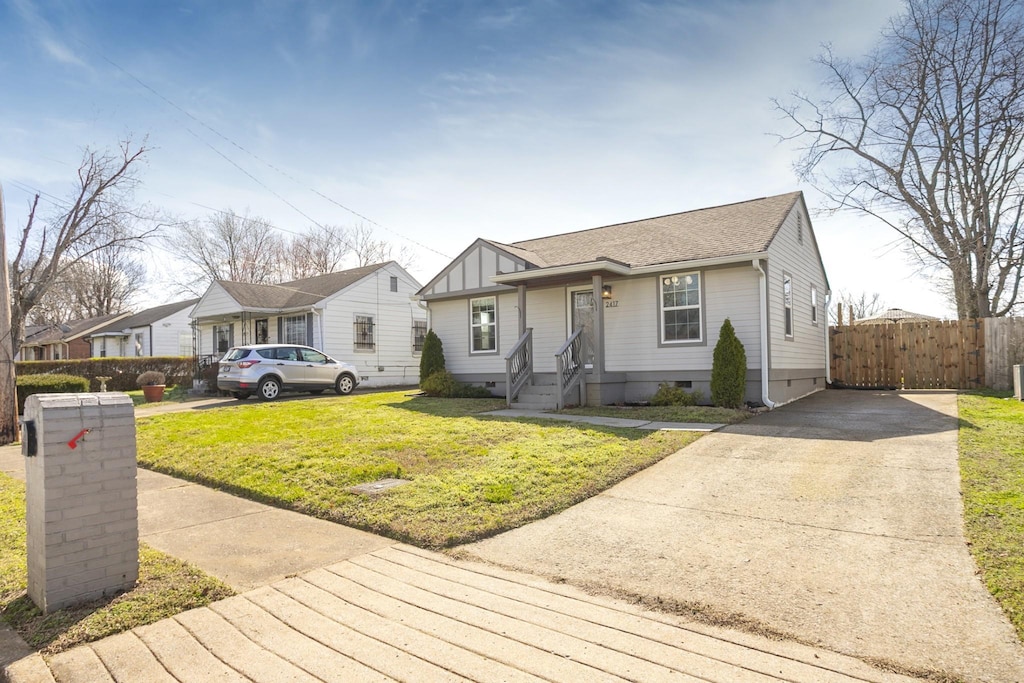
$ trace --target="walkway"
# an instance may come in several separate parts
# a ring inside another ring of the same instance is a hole
[[[503,566],[657,604],[692,606],[725,619],[744,619],[837,651],[919,670],[952,672],[968,681],[1024,681],[1024,651],[1005,617],[978,578],[963,535],[957,452],[956,395],[952,392],[905,392],[827,391],[710,434],[650,468],[563,513],[464,548],[467,555]]]
[[[55,656],[48,668],[37,654],[19,660],[7,670],[13,681],[183,681],[230,680],[577,681],[581,680],[688,681],[894,682],[911,680],[872,667],[859,660],[822,649],[699,624],[516,571],[451,558],[140,470],[140,527],[145,541],[192,561],[246,593]],[[628,545],[587,576],[591,583],[612,580],[633,562]],[[0,448],[0,469],[16,474],[22,463],[16,448]],[[683,561],[669,573],[681,584],[696,568]],[[639,572],[633,585],[639,590],[650,589],[649,572]],[[663,536],[689,534],[675,526],[648,531]],[[553,557],[565,557],[563,543],[557,539],[549,548]],[[653,568],[665,566],[665,558],[648,558]],[[634,519],[641,534],[651,520]],[[616,520],[601,520],[610,531]],[[534,557],[532,545],[523,557]]]

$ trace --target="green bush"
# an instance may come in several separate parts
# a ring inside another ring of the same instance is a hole
[[[102,376],[112,378],[106,383],[108,391],[131,391],[137,389],[136,379],[141,373],[152,370],[162,372],[166,377],[166,384],[191,386],[196,361],[190,356],[159,356],[155,357],[106,357],[100,358],[41,361],[16,361],[16,376],[24,376],[42,374],[68,374],[89,378],[91,391],[99,391],[100,384],[96,378]]]
[[[681,388],[667,383],[661,383],[658,390],[649,401],[652,406],[697,406],[703,399],[702,393],[698,391],[688,392]]]
[[[716,406],[730,408],[738,408],[743,407],[746,384],[746,374],[747,368],[745,350],[737,335],[728,317],[722,324],[718,341],[714,350],[711,383],[711,401]]]
[[[25,403],[28,396],[35,394],[52,393],[84,393],[89,391],[89,380],[84,377],[62,374],[51,374],[47,375],[16,376],[16,388],[18,400],[18,413],[23,414]]]
[[[459,383],[450,372],[442,370],[431,375],[419,385],[425,395],[446,398],[489,398],[493,396],[489,390],[483,387]]]
[[[421,354],[420,365],[420,380],[421,384],[427,379],[436,373],[445,370],[445,361],[442,342],[432,329],[427,332],[425,337]]]

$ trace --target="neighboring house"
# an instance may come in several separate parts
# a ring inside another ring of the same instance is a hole
[[[443,342],[447,368],[461,381],[482,385],[532,408],[580,403],[607,404],[647,400],[663,381],[701,392],[709,399],[713,352],[723,320],[729,318],[745,348],[748,366],[746,401],[772,406],[826,388],[827,303],[830,291],[802,193],[793,193],[508,244],[478,239],[417,293],[428,304],[431,326]],[[574,385],[578,375],[585,381],[585,392]],[[575,373],[581,358],[587,372]]]
[[[939,318],[932,316],[910,312],[899,308],[891,308],[878,315],[853,321],[854,325],[877,324],[910,323],[936,321],[940,320]]]
[[[274,285],[259,285],[217,280],[205,292],[190,314],[197,330],[197,355],[203,364],[213,362],[232,346],[260,343],[291,343],[313,346],[338,359],[352,363],[358,367],[363,385],[374,386],[414,383],[418,381],[419,356],[426,330],[426,311],[411,299],[421,285],[394,261]]]
[[[26,327],[26,338],[19,352],[19,360],[36,360],[83,359],[93,356],[88,339],[90,334],[130,315],[130,311],[74,321],[64,324]]]
[[[192,355],[192,335],[190,310],[200,299],[191,299],[151,308],[118,320],[89,334],[93,357],[188,356]]]

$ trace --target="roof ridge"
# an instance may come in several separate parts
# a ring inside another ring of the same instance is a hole
[[[705,207],[644,218],[577,230],[571,230],[563,232],[506,244],[505,245],[529,251],[529,249],[520,245],[530,242],[535,242],[570,235],[576,235],[588,232],[623,226],[627,226],[632,224],[712,210],[735,206],[800,194],[800,190],[727,203],[709,207]]]

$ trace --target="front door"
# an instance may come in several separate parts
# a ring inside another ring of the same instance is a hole
[[[576,328],[583,327],[582,335],[584,339],[585,355],[584,363],[588,368],[592,367],[594,355],[594,329],[595,301],[592,289],[570,291],[570,306],[571,316],[570,335]]]

